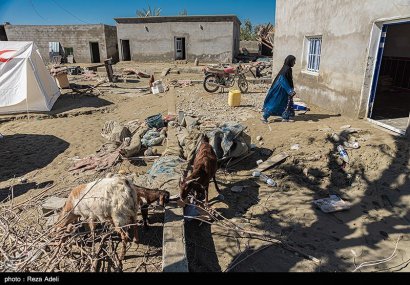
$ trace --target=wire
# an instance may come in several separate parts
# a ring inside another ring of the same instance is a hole
[[[30,0],[30,3],[35,13],[42,19],[47,22],[49,21],[42,16],[41,15],[35,7],[33,1],[34,0]]]
[[[86,22],[79,18],[75,15],[66,9],[62,6],[57,1],[53,0],[50,0],[54,3],[60,8],[67,13],[78,20],[79,21],[86,24],[90,24],[87,22]]]

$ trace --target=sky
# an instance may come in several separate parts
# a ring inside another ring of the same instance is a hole
[[[275,10],[276,0],[165,0],[0,0],[0,23],[9,22],[12,24],[41,25],[86,24],[102,24],[115,25],[113,18],[120,17],[134,17],[136,14],[136,10],[147,8],[149,4],[153,8],[161,8],[161,15],[166,16],[178,15],[180,11],[186,9],[189,15],[211,15],[232,14],[237,15],[242,22],[246,19],[250,19],[253,24],[274,23],[275,19]]]

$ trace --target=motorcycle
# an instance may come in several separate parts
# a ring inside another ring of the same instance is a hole
[[[245,75],[245,72],[241,65],[237,67],[221,67],[223,68],[207,67],[205,70],[205,78],[203,84],[204,88],[207,92],[212,93],[217,92],[221,88],[230,88],[234,86],[236,79],[239,88],[242,93],[247,93],[248,89],[248,82]]]

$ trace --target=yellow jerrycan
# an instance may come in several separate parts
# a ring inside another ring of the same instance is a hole
[[[228,105],[231,107],[239,107],[241,104],[241,94],[240,90],[230,90],[229,92]]]

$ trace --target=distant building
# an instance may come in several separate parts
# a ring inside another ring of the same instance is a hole
[[[223,16],[187,16],[165,17],[127,18],[116,18],[119,44],[120,50],[120,60],[127,61],[131,60],[143,62],[146,61],[163,61],[168,62],[176,60],[185,60],[194,61],[196,57],[202,62],[232,62],[233,58],[239,53],[240,31],[240,21],[236,16],[230,15]]]
[[[410,108],[410,0],[365,0],[361,1],[317,0],[302,0],[298,1],[276,0],[276,26],[274,52],[274,76],[281,67],[286,56],[291,53],[297,57],[297,62],[294,68],[294,80],[298,95],[313,103],[331,111],[353,117],[368,118],[373,122],[400,133],[404,132],[407,127]]]
[[[115,26],[111,26],[100,24],[94,25],[49,25],[45,26],[41,25],[5,25],[5,30],[9,41],[34,41],[37,45],[44,60],[47,61],[50,59],[50,55],[57,54],[73,55],[76,62],[87,63],[97,63],[112,57],[114,61],[118,61],[117,31]]]

